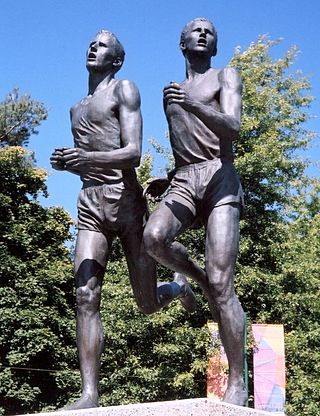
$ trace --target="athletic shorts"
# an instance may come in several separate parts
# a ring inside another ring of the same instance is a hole
[[[239,177],[232,162],[226,162],[222,163],[220,159],[213,160],[187,165],[177,168],[172,180],[167,196],[163,199],[173,200],[174,195],[178,195],[185,199],[186,204],[197,217],[201,217],[203,221],[206,221],[211,212],[215,207],[227,204],[236,203],[240,205],[242,212],[244,207],[243,192]]]
[[[128,188],[122,183],[109,185],[107,184],[86,187],[81,189],[78,199],[78,221],[77,228],[80,230],[89,230],[99,232],[109,236],[123,236],[128,234],[142,231],[147,219],[148,213],[146,200],[142,197],[142,189],[139,184],[134,185]]]

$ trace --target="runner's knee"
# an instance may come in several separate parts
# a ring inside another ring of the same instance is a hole
[[[155,226],[153,227],[147,227],[144,233],[144,245],[146,250],[148,254],[152,255],[153,254],[159,254],[160,251],[161,253],[162,248],[166,247],[168,243],[167,243],[165,235],[163,231],[160,227]]]
[[[78,310],[79,310],[83,312],[96,312],[99,308],[101,293],[101,291],[100,286],[96,286],[96,287],[92,289],[87,286],[82,286],[76,289],[76,298]]]
[[[226,270],[222,271],[222,270],[207,271],[208,280],[209,282],[210,292],[218,308],[224,307],[226,305],[231,301],[235,295],[234,288],[233,279],[233,275],[230,271]]]

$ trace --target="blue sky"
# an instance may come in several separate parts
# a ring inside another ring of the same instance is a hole
[[[134,80],[141,93],[144,124],[144,152],[151,148],[148,139],[155,137],[163,143],[167,127],[162,108],[162,87],[172,80],[181,81],[184,77],[184,62],[178,47],[180,32],[185,23],[195,17],[203,16],[213,21],[219,34],[218,53],[212,64],[217,67],[226,66],[233,54],[236,46],[246,47],[260,35],[268,33],[272,39],[283,38],[283,42],[273,51],[277,57],[292,45],[297,45],[301,51],[294,67],[311,77],[312,95],[316,98],[309,112],[315,116],[319,115],[320,70],[319,35],[320,10],[318,1],[278,0],[132,0],[18,0],[12,1],[0,0],[1,14],[0,36],[1,42],[0,65],[0,100],[14,87],[19,87],[22,94],[28,92],[36,99],[43,102],[49,111],[48,119],[41,125],[39,134],[30,140],[29,148],[35,151],[38,165],[47,169],[50,173],[47,183],[50,197],[44,204],[49,205],[62,205],[75,219],[77,193],[81,186],[80,180],[70,174],[52,171],[49,160],[53,148],[61,146],[73,146],[69,122],[69,108],[87,94],[87,72],[85,68],[85,53],[88,43],[101,28],[113,31],[124,45],[126,52],[126,61],[118,77]],[[320,159],[319,145],[307,154],[315,162]],[[309,128],[319,133],[319,119],[315,118],[308,124]],[[314,168],[312,174],[320,174]]]

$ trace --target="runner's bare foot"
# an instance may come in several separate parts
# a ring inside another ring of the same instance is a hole
[[[85,394],[83,394],[78,401],[75,402],[62,408],[61,410],[77,410],[81,409],[94,408],[98,407],[98,400],[91,399],[91,398],[89,395]]]
[[[245,406],[248,399],[248,395],[246,390],[242,385],[238,387],[236,386],[232,386],[228,387],[224,395],[223,402],[240,406]]]

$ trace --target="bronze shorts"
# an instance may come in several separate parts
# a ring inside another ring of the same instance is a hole
[[[145,224],[148,213],[146,200],[142,197],[142,189],[139,184],[127,187],[122,183],[109,185],[105,184],[95,186],[91,186],[81,189],[78,200],[78,220],[77,229],[97,231],[109,236],[112,235],[121,237],[130,233],[141,232]]]
[[[216,159],[187,165],[177,168],[170,187],[168,194],[166,198],[171,199],[176,195],[181,196],[186,202],[186,206],[197,216],[199,216],[206,220],[214,208],[218,206],[233,203],[239,203],[243,212],[244,202],[242,188],[239,177],[232,162],[226,162],[222,163],[220,159]]]

